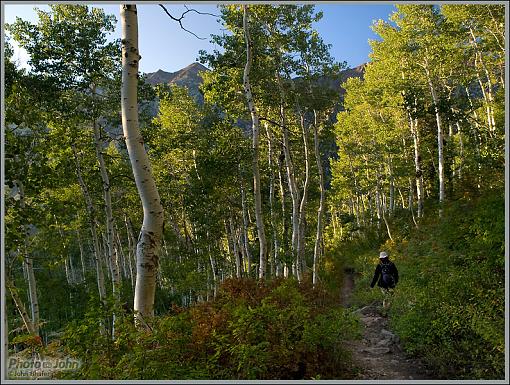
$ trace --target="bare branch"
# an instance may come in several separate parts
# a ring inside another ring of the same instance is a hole
[[[202,12],[198,11],[195,9],[190,9],[185,5],[183,5],[187,10],[183,15],[188,12],[194,12],[201,15],[207,15],[219,18],[222,16],[206,12]]]
[[[198,10],[188,8],[185,4],[186,11],[183,12],[179,18],[178,16],[178,18],[174,16],[168,11],[164,5],[160,4],[159,5],[171,19],[179,23],[180,27],[180,28],[196,37],[196,38],[201,40],[205,40],[207,38],[201,37],[200,37],[193,32],[187,29],[183,26],[182,21],[183,20],[185,15],[190,12],[194,12],[201,15],[208,15],[216,17],[220,16],[216,15],[210,13],[197,11]]]

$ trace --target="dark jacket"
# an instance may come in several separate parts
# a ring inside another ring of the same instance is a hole
[[[393,276],[394,277],[395,285],[397,284],[399,279],[398,272],[398,271],[394,263],[388,260],[387,261],[381,260],[379,264],[377,266],[374,275],[373,279],[370,286],[373,288],[376,282],[377,282],[378,286],[382,288],[388,288],[388,287],[382,279],[382,265],[385,264],[389,264],[390,272]],[[395,286],[391,286],[389,287],[393,287]]]

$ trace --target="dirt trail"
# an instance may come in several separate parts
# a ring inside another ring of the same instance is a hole
[[[357,379],[376,380],[423,380],[438,379],[418,360],[407,357],[402,350],[398,337],[389,330],[388,319],[379,312],[378,308],[381,304],[375,303],[355,311],[359,316],[364,326],[361,340],[350,341],[347,346],[352,352],[352,358],[359,371]],[[341,302],[344,307],[349,307],[349,301],[354,285],[353,271],[346,271],[341,298]]]

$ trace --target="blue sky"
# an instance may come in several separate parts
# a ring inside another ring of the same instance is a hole
[[[138,6],[139,28],[139,45],[141,55],[140,68],[141,72],[153,72],[160,69],[170,72],[176,71],[188,65],[196,60],[200,49],[211,50],[215,48],[209,41],[209,34],[221,34],[221,28],[215,17],[188,13],[183,21],[185,27],[206,40],[200,40],[180,29],[179,24],[171,20],[157,4],[141,3]],[[350,67],[354,67],[367,61],[370,50],[368,39],[373,39],[377,37],[370,29],[373,20],[386,19],[395,8],[391,3],[382,2],[369,4],[342,2],[335,3],[318,3],[315,9],[323,11],[325,17],[315,26],[326,43],[332,44],[331,52],[337,61],[346,61]],[[44,10],[49,8],[43,2],[36,4],[4,4],[4,19],[7,24],[13,22],[17,16],[35,23],[37,19],[33,8],[36,6]],[[119,21],[119,4],[96,4],[90,3],[90,5],[104,8],[107,14],[113,14]],[[202,12],[219,14],[215,5],[185,3]],[[174,16],[179,16],[186,9],[181,5],[168,3],[167,8]],[[26,54],[16,51],[15,56],[22,65],[27,60]],[[116,31],[113,37],[120,37],[120,22],[118,21]]]

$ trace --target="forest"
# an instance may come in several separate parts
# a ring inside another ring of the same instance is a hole
[[[505,4],[397,4],[395,13],[371,25],[378,38],[370,41],[371,53],[360,77],[341,78],[346,65],[331,56],[330,47],[313,26],[324,16],[311,4],[240,4],[218,5],[219,20],[227,33],[210,36],[219,49],[197,52],[198,60],[211,71],[201,72],[200,101],[183,86],[147,83],[147,75],[140,72],[136,5],[119,5],[123,38],[111,41],[117,20],[99,8],[82,4],[52,4],[49,11],[38,10],[36,24],[20,18],[5,26],[3,135],[4,139],[3,230],[3,323],[4,379],[189,380],[465,379],[508,380],[505,337],[505,186]],[[399,270],[400,280],[392,293],[389,309],[380,305],[385,294],[370,285],[381,251],[386,251]],[[359,361],[368,330],[377,333],[379,319],[400,350],[369,350],[375,359]],[[28,52],[30,69],[20,67],[14,60],[13,41]],[[369,371],[378,358],[397,368],[394,373]],[[419,362],[423,372],[403,372],[404,359]],[[45,363],[73,363],[43,370]]]

